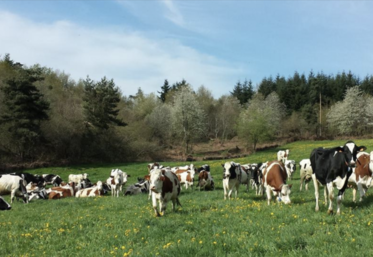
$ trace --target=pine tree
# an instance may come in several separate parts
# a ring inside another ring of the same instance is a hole
[[[8,56],[6,56],[5,63],[11,67],[15,72],[15,76],[5,81],[4,85],[1,89],[4,94],[4,99],[5,109],[0,118],[0,125],[9,125],[8,130],[17,149],[16,152],[22,161],[27,157],[31,157],[32,153],[31,152],[35,147],[43,138],[40,127],[43,120],[47,120],[48,118],[49,103],[43,99],[43,94],[41,94],[34,84],[36,82],[42,80],[40,69],[26,69],[22,67],[22,64],[11,61]]]
[[[117,118],[118,112],[117,106],[120,101],[120,93],[119,88],[115,86],[114,80],[107,80],[106,77],[102,78],[100,82],[95,82],[88,77],[84,82],[84,112],[87,122],[100,130],[107,130],[111,125],[124,126],[128,125],[121,120]]]
[[[161,92],[157,91],[160,95],[158,98],[164,103],[166,100],[167,93],[171,90],[171,86],[170,88],[169,83],[167,80],[167,78],[164,82],[164,84],[161,88]]]

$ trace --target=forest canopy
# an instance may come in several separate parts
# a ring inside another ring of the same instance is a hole
[[[136,95],[124,96],[113,79],[105,77],[98,81],[93,81],[89,77],[75,81],[66,73],[36,64],[29,67],[11,59],[8,53],[0,61],[0,163],[40,162],[53,163],[72,163],[152,160],[159,159],[165,149],[178,147],[185,156],[193,153],[193,145],[214,140],[223,143],[235,137],[243,141],[248,149],[255,151],[258,144],[280,139],[296,140],[300,139],[331,138],[335,136],[367,136],[373,133],[373,76],[369,75],[363,78],[356,77],[351,71],[339,73],[335,75],[311,71],[308,75],[296,73],[286,78],[280,75],[265,77],[261,82],[254,86],[251,80],[238,81],[233,85],[227,85],[227,94],[215,99],[211,91],[202,85],[190,85],[186,80],[171,82],[166,79],[159,82],[159,91],[145,95],[140,84]]]

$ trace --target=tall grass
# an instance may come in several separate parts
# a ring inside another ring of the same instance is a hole
[[[221,161],[196,162],[197,166],[206,163],[210,164],[212,174],[216,183],[216,191],[182,190],[180,198],[182,207],[178,207],[176,212],[172,212],[170,203],[163,217],[155,217],[151,204],[146,195],[129,196],[116,198],[109,196],[94,198],[69,198],[51,201],[38,200],[27,204],[15,202],[11,211],[0,212],[0,246],[1,256],[279,256],[373,256],[373,251],[371,247],[373,219],[372,212],[373,195],[368,191],[368,197],[361,203],[353,204],[351,190],[347,190],[343,203],[341,216],[327,215],[327,207],[321,204],[319,213],[314,211],[315,206],[313,186],[307,191],[299,191],[299,167],[292,182],[291,205],[273,203],[269,206],[264,198],[255,195],[253,190],[246,191],[241,186],[238,198],[228,201],[223,200]],[[134,183],[137,177],[147,174],[146,163],[133,163],[131,164],[116,164],[96,167],[90,166],[62,167],[27,170],[32,173],[58,173],[66,180],[69,174],[87,172],[92,181],[104,180],[109,176],[111,168],[120,168],[131,175],[128,184]],[[241,164],[274,160],[279,149],[290,149],[290,159],[294,159],[297,163],[304,158],[308,158],[312,149],[321,146],[335,146],[344,144],[344,141],[294,142],[277,149],[270,149],[235,161]],[[357,144],[367,146],[369,151],[373,150],[373,140],[355,140]],[[187,163],[161,163],[173,166]],[[11,200],[6,195],[5,200]]]

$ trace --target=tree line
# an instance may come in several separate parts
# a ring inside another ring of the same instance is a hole
[[[218,141],[223,144],[236,136],[249,148],[255,151],[259,143],[285,138],[294,140],[336,136],[362,136],[371,134],[373,130],[373,76],[367,76],[362,80],[350,72],[343,72],[334,76],[311,72],[308,76],[295,72],[293,76],[287,78],[280,76],[264,78],[255,88],[250,80],[238,81],[230,92],[216,99],[206,87],[201,86],[196,90],[185,80],[171,84],[166,79],[156,93],[144,94],[140,87],[135,95],[125,96],[112,79],[103,78],[99,81],[94,81],[88,77],[77,81],[72,80],[68,74],[35,64],[29,67],[13,61],[7,53],[0,61],[0,163],[40,162],[55,163],[113,162],[145,160],[162,160],[162,150],[179,147],[184,155],[193,153],[193,146],[201,142]]]

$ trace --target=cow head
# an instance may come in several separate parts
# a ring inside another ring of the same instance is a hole
[[[223,175],[223,179],[230,178],[236,178],[237,175],[236,170],[236,169],[238,166],[236,163],[232,162],[227,162],[224,164],[222,164],[224,170]]]
[[[22,199],[24,203],[28,203],[29,201],[29,195],[28,195],[26,187],[25,187],[23,179],[19,180],[19,189],[22,195],[21,198]]]
[[[291,184],[289,185],[283,184],[285,185],[282,185],[280,196],[279,195],[279,200],[283,201],[285,204],[289,204],[291,203],[290,196],[292,186]]]
[[[338,151],[343,152],[345,156],[345,159],[348,165],[348,166],[353,167],[356,165],[357,157],[357,153],[366,150],[366,147],[364,146],[358,146],[352,141],[347,141],[344,146],[340,148],[338,148]]]
[[[11,207],[0,195],[0,210],[10,210],[11,208]]]
[[[160,193],[162,192],[163,182],[165,179],[164,171],[163,171],[159,169],[154,169],[152,173],[151,172],[150,181],[150,190],[154,192],[155,193]]]
[[[296,164],[294,160],[286,160],[285,162],[285,166],[287,170],[288,170],[292,173],[294,173],[296,169]]]

